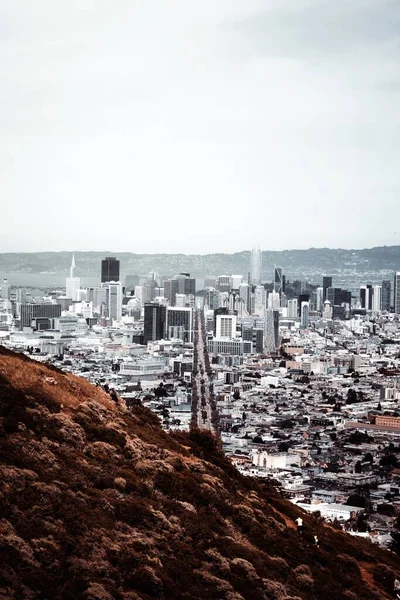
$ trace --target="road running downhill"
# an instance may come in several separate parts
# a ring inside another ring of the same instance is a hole
[[[208,430],[216,434],[218,420],[213,390],[212,375],[206,344],[206,333],[204,319],[204,314],[201,310],[197,310],[195,316],[194,358],[192,390],[193,388],[192,401],[192,426]]]

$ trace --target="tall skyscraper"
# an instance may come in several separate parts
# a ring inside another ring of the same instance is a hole
[[[323,291],[323,300],[324,302],[327,298],[327,289],[332,287],[332,277],[328,276],[324,276],[323,279],[323,285],[322,283]]]
[[[265,313],[266,307],[266,291],[264,287],[260,285],[256,285],[254,289],[254,295],[253,293],[254,301],[254,307],[253,314],[257,316],[263,317]]]
[[[324,297],[324,292],[323,287],[318,287],[316,291],[316,309],[317,311],[322,313],[323,309]]]
[[[280,305],[280,296],[278,292],[279,291],[273,291],[268,294],[268,298],[267,305],[268,303],[268,308],[279,309]]]
[[[279,342],[279,311],[272,309],[267,308],[265,312],[264,325],[264,353],[275,353]]]
[[[302,302],[301,305],[301,317],[300,328],[302,329],[306,329],[308,328],[309,314],[309,303],[307,302]]]
[[[366,284],[368,285],[361,286],[360,289],[360,295],[361,307],[367,310],[372,310],[372,308],[373,288],[371,284]]]
[[[1,298],[9,300],[10,298],[11,292],[11,288],[8,282],[7,278],[4,278],[2,283],[1,292]]]
[[[217,284],[217,289],[221,292],[225,292],[229,293],[231,289],[231,276],[222,275],[218,277]]]
[[[102,260],[101,267],[101,283],[105,283],[111,281],[118,282],[120,279],[120,261],[113,257],[107,257]]]
[[[168,338],[176,338],[181,339],[185,342],[193,342],[193,312],[192,308],[180,307],[167,307],[166,320],[166,329]]]
[[[372,291],[373,292],[372,297],[372,310],[375,312],[380,312],[382,309],[382,286],[376,285],[377,286],[373,286]]]
[[[390,312],[391,302],[391,281],[389,280],[383,280],[382,283],[382,311]]]
[[[165,280],[164,281],[164,294],[167,299],[170,306],[175,306],[176,300],[176,296],[178,293],[179,288],[178,285],[178,280],[176,279],[167,279]]]
[[[190,277],[190,273],[180,273],[180,275],[176,278],[178,282],[178,293],[188,295],[190,294],[195,295],[196,293],[196,279]]]
[[[144,305],[144,345],[149,341],[153,341],[163,339],[166,329],[166,306],[160,304],[148,303]]]
[[[282,270],[282,268],[275,265],[274,272],[274,291],[278,293],[280,297],[284,291],[284,278]]]
[[[122,282],[118,281],[116,282],[112,281],[105,285],[108,287],[107,302],[109,313],[109,317],[115,320],[119,321],[122,316]]]
[[[396,314],[400,314],[400,272],[396,272],[395,274],[394,281],[394,311]]]
[[[250,271],[250,280],[252,285],[261,285],[262,269],[262,254],[261,249],[257,248],[253,248],[251,252]]]
[[[74,301],[78,300],[77,299],[77,293],[80,288],[80,278],[76,277],[75,274],[76,267],[75,262],[75,258],[73,254],[72,258],[70,270],[70,277],[66,279],[66,296]]]
[[[287,303],[287,314],[288,318],[292,319],[296,319],[298,316],[298,302],[297,298],[293,298],[295,299],[289,299]]]

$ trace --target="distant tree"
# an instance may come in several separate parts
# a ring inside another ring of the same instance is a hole
[[[392,454],[387,454],[380,459],[379,464],[384,467],[397,467],[398,465],[398,460],[396,456]]]
[[[294,427],[294,423],[293,421],[289,419],[285,419],[279,424],[281,429],[291,429]]]
[[[379,504],[377,507],[377,511],[378,513],[386,516],[393,517],[395,512],[394,506],[391,504]]]
[[[239,400],[241,398],[239,390],[235,390],[235,392],[233,394],[233,399],[235,400]]]
[[[260,435],[256,435],[253,439],[253,443],[257,443],[260,444],[264,443],[262,437]]]
[[[368,527],[367,520],[368,516],[365,514],[361,514],[357,519],[357,524],[356,522],[357,530],[360,532],[366,532],[368,531]]]
[[[167,391],[162,382],[161,382],[157,388],[155,389],[154,393],[157,398],[164,397],[168,396],[167,395]]]
[[[290,443],[286,441],[285,441],[278,443],[278,448],[279,452],[286,452],[288,451],[290,447]]]
[[[366,504],[366,499],[365,497],[358,494],[351,494],[348,498],[346,502],[346,505],[359,507],[361,508],[365,508]]]
[[[398,531],[392,531],[391,534],[392,541],[389,544],[389,549],[393,552],[397,554],[400,554],[400,532]]]
[[[348,438],[348,443],[358,445],[363,443],[367,443],[371,441],[373,442],[373,437],[369,436],[367,433],[359,431],[354,431],[356,432],[351,433]]]
[[[380,402],[379,402],[376,409],[378,411],[382,411],[382,407]]]
[[[364,462],[369,462],[372,466],[374,460],[373,455],[369,452],[367,452],[364,457]]]
[[[357,393],[353,388],[349,388],[347,393],[347,397],[346,404],[352,404],[357,402]]]
[[[358,460],[355,465],[354,470],[354,472],[360,474],[362,471],[362,465],[361,461]]]
[[[330,438],[332,441],[336,441],[337,439],[337,434],[335,432],[331,432],[330,434]]]

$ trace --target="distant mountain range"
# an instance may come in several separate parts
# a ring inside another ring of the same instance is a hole
[[[263,277],[265,281],[272,280],[274,264],[280,265],[289,278],[320,278],[321,274],[345,276],[366,274],[380,276],[395,270],[400,270],[400,246],[384,246],[367,249],[343,249],[313,248],[302,250],[263,251]],[[215,276],[225,274],[241,274],[246,276],[249,269],[250,251],[244,251],[232,254],[187,255],[183,254],[140,254],[103,251],[105,252],[75,252],[75,256],[78,276],[94,277],[99,276],[101,259],[107,256],[116,256],[121,262],[121,277],[130,274],[146,275],[149,271],[154,271],[161,275],[175,275],[181,272],[189,272],[194,277]],[[71,261],[72,252],[43,252],[39,253],[0,253],[0,272],[62,275],[67,274]]]

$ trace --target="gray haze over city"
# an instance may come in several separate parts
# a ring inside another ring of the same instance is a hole
[[[115,249],[119,251],[204,253],[238,251],[257,245],[271,249],[322,247],[355,248],[398,244],[400,119],[399,34],[400,3],[395,0],[270,0],[246,2],[240,0],[143,2],[79,0],[69,2],[5,0],[0,5],[1,134],[2,138],[0,192],[4,204],[0,252]]]

